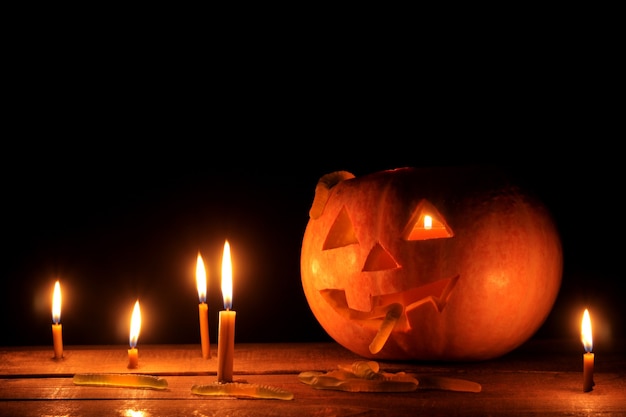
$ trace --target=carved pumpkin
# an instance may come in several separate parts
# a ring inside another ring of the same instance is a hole
[[[556,227],[546,207],[529,193],[510,181],[496,168],[402,168],[377,172],[360,177],[341,171],[325,175],[318,183],[301,247],[301,279],[306,298],[315,317],[328,334],[341,345],[362,356],[375,359],[442,360],[483,360],[498,357],[518,347],[537,331],[551,310],[561,285],[562,269],[562,246]]]

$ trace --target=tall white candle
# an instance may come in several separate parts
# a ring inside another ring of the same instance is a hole
[[[229,242],[225,241],[222,263],[222,279],[221,284],[225,310],[219,312],[218,360],[217,377],[219,382],[232,382],[233,378],[233,370],[234,348],[235,324],[236,312],[232,310],[232,265]]]
[[[128,351],[128,355],[129,359],[128,368],[138,368],[138,349],[136,348],[141,326],[141,317],[140,310],[139,301],[137,300],[134,307],[131,319],[131,323],[129,336],[129,340],[130,348]]]
[[[60,322],[61,310],[61,295],[60,284],[58,279],[55,284],[53,293],[52,314],[53,321],[52,328],[53,339],[54,355],[55,359],[59,359],[63,357],[62,326]]]
[[[590,392],[595,384],[593,380],[594,364],[594,353],[592,353],[593,346],[591,322],[589,313],[587,309],[585,309],[583,316],[581,327],[581,337],[586,353],[583,354],[583,392]]]
[[[207,280],[204,262],[200,253],[198,252],[196,271],[196,280],[199,299],[199,318],[201,342],[201,350],[203,359],[208,359],[211,357],[208,321],[208,306],[206,302],[207,296]]]

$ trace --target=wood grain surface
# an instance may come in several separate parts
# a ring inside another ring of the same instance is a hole
[[[36,416],[282,416],[446,416],[463,415],[472,416],[525,415],[548,416],[626,416],[626,356],[623,342],[616,343],[604,351],[597,351],[593,392],[583,393],[582,350],[575,340],[532,340],[506,356],[489,361],[465,363],[448,363],[379,361],[381,369],[387,372],[409,372],[417,377],[442,376],[464,379],[482,384],[482,392],[475,393],[425,389],[401,393],[357,393],[316,389],[299,381],[298,374],[304,371],[330,371],[363,359],[334,343],[236,344],[233,380],[277,387],[294,393],[294,400],[250,399],[199,396],[191,392],[192,385],[216,382],[217,358],[202,359],[200,345],[157,345],[139,346],[139,368],[127,370],[127,348],[123,346],[66,346],[63,359],[54,359],[52,347],[0,348],[0,416]],[[139,373],[159,376],[168,379],[168,388],[164,390],[108,387],[78,386],[72,382],[75,373]]]

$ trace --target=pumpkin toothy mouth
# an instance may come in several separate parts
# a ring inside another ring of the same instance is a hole
[[[351,320],[370,322],[377,327],[376,324],[385,319],[389,311],[399,305],[403,306],[403,310],[395,325],[393,330],[408,331],[411,327],[407,319],[408,312],[429,304],[439,312],[443,312],[451,293],[458,281],[459,275],[450,278],[446,278],[401,292],[372,296],[370,300],[371,309],[367,311],[362,311],[351,308],[348,304],[345,291],[341,289],[328,289],[320,290],[320,294],[329,305],[339,314],[346,319]]]

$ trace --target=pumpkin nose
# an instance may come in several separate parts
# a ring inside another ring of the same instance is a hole
[[[361,272],[372,273],[395,270],[401,268],[400,264],[395,260],[394,256],[379,243],[376,243],[369,252],[366,257]],[[348,285],[345,289],[345,294],[349,307],[359,311],[368,312],[372,310],[372,297],[380,295],[369,293],[365,287],[357,285]],[[356,256],[355,260],[361,258]]]
[[[387,270],[395,269],[399,267],[399,265],[395,260],[393,256],[378,243],[377,243],[372,249],[368,255],[364,264],[363,269],[364,272],[369,272]]]

